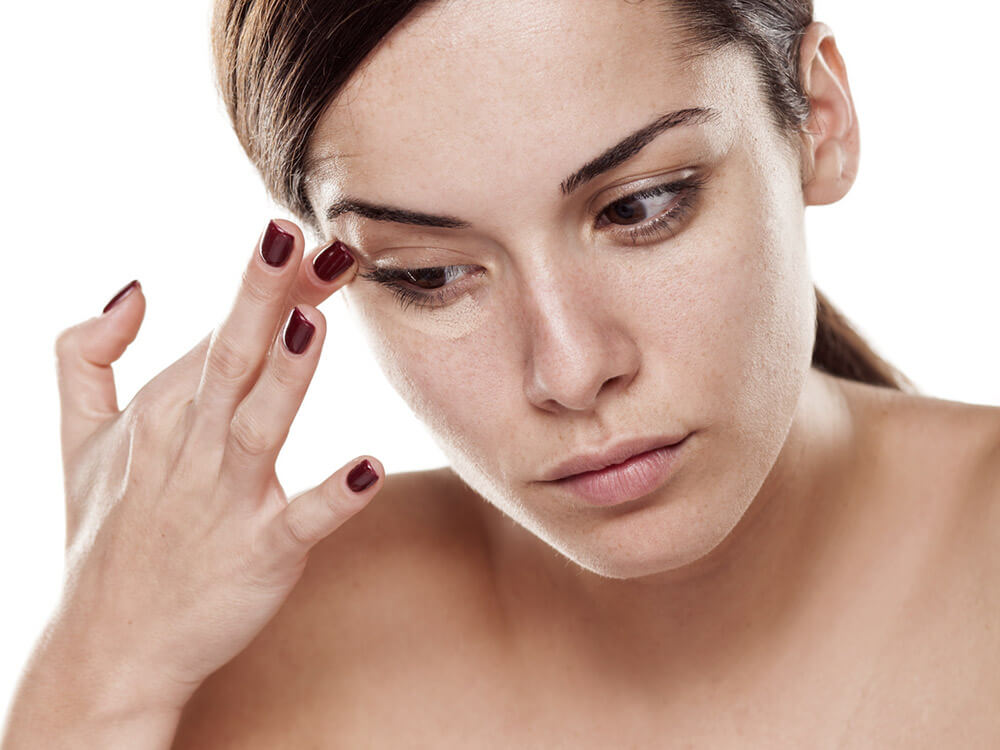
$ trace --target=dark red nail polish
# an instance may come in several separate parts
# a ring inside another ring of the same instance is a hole
[[[115,294],[102,310],[102,314],[106,312],[119,301],[132,289],[141,285],[138,280],[133,280]]]
[[[260,254],[269,265],[277,267],[283,265],[290,255],[294,242],[294,235],[284,230],[272,220],[268,224],[260,245]]]
[[[327,282],[331,281],[353,265],[354,259],[347,246],[338,240],[314,259],[313,266],[318,277]]]
[[[355,492],[360,492],[373,484],[377,480],[378,475],[368,459],[364,459],[350,471],[347,477],[347,483],[351,490]]]
[[[284,343],[289,350],[296,354],[302,353],[308,345],[316,328],[295,306],[289,318],[284,331]]]

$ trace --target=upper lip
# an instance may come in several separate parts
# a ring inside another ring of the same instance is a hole
[[[671,436],[666,435],[639,437],[620,441],[609,446],[577,455],[556,465],[543,476],[543,481],[552,481],[565,478],[580,473],[599,470],[611,465],[621,463],[635,455],[682,441],[688,434]]]

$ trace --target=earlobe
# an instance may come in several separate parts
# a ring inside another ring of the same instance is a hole
[[[805,205],[819,205],[832,203],[843,197],[853,184],[857,174],[860,152],[860,141],[857,114],[851,97],[845,65],[837,47],[832,30],[823,22],[814,22],[807,27],[800,42],[800,71],[802,87],[809,99],[811,112],[802,136],[802,186]]]

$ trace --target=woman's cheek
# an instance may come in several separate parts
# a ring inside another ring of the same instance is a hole
[[[458,343],[474,334],[484,324],[486,317],[481,305],[472,294],[467,293],[443,307],[430,310],[413,309],[394,311],[393,327],[398,329],[402,335],[421,340],[429,347],[436,348],[438,344],[445,345],[452,342]]]
[[[385,309],[386,305],[399,306],[394,300],[376,302],[369,300],[358,306],[359,317],[373,353],[386,378],[416,416],[434,432],[455,439],[458,434],[470,434],[485,424],[496,424],[494,416],[502,420],[503,414],[494,414],[511,408],[511,396],[503,389],[518,380],[503,375],[505,366],[515,359],[500,352],[502,331],[492,331],[490,325],[495,326],[470,294],[438,311]]]
[[[682,302],[685,327],[676,342],[677,358],[704,396],[702,402],[715,413],[705,416],[713,422],[765,435],[783,425],[793,410],[811,354],[811,320],[812,286],[805,263],[803,240],[795,228],[795,216],[782,214],[775,196],[768,196],[766,185],[744,193],[758,196],[757,200],[746,200],[707,242],[703,261],[687,281]]]

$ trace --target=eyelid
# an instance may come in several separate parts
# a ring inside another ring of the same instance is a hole
[[[693,173],[685,177],[662,183],[629,194],[610,203],[597,214],[594,227],[618,239],[629,239],[632,245],[637,245],[640,239],[650,238],[659,239],[662,230],[668,231],[672,239],[676,233],[673,228],[675,224],[680,228],[684,227],[689,216],[700,205],[701,199],[700,194],[710,180],[707,176]],[[628,225],[615,225],[611,222],[598,226],[608,209],[619,203],[657,197],[670,193],[675,196],[670,207],[636,224]]]
[[[359,269],[358,276],[388,286],[396,286],[406,283],[422,293],[433,294],[446,290],[450,292],[459,291],[464,279],[478,275],[481,267],[473,264],[450,264],[444,265],[399,268],[395,267],[381,267],[369,266]],[[444,271],[446,277],[450,269],[459,269],[466,270],[458,280],[448,281],[440,287],[422,287],[414,281],[413,275],[423,271]]]
[[[595,195],[588,204],[588,210],[595,216],[617,201],[630,197],[635,193],[662,185],[691,179],[697,172],[697,167],[691,167],[680,170],[661,171],[637,178],[633,176],[628,181],[608,188]]]

